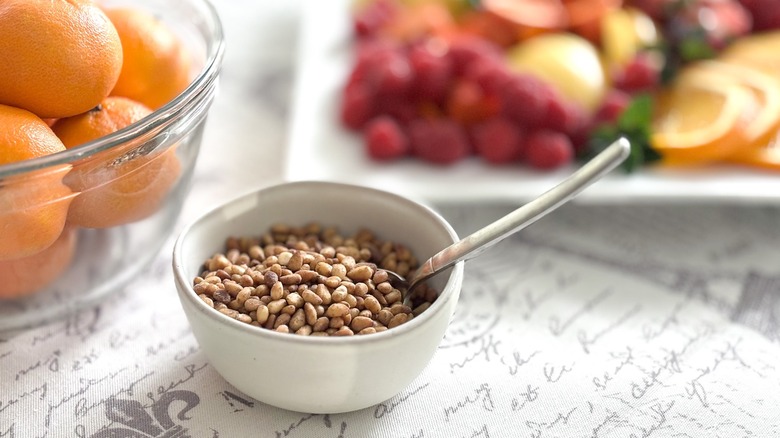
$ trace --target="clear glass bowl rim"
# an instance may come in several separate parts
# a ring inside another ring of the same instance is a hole
[[[204,66],[185,90],[173,99],[140,121],[108,135],[71,149],[40,157],[4,165],[0,165],[0,182],[4,177],[18,176],[29,172],[54,166],[65,165],[121,145],[169,123],[198,102],[203,94],[208,94],[212,88],[216,86],[216,80],[219,73],[224,52],[224,37],[223,28],[218,13],[209,0],[191,0],[196,9],[203,12],[204,40],[206,51]]]

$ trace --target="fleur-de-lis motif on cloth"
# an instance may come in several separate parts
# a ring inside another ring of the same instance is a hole
[[[151,416],[139,401],[127,399],[111,398],[105,402],[105,410],[106,416],[109,420],[124,425],[119,427],[113,426],[99,431],[91,436],[91,438],[191,438],[186,428],[174,422],[170,415],[170,406],[177,401],[181,401],[186,404],[176,413],[176,420],[189,420],[187,413],[200,402],[199,396],[194,392],[183,390],[175,390],[164,393],[151,407]]]

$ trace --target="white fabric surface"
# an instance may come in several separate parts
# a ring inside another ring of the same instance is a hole
[[[398,396],[374,407],[346,414],[314,415],[284,411],[253,401],[219,377],[199,350],[177,300],[169,267],[172,240],[167,243],[148,273],[98,307],[37,328],[0,335],[0,437],[404,437],[780,437],[780,322],[780,267],[778,261],[780,210],[757,206],[607,206],[567,206],[467,264],[464,290],[446,337],[425,372]],[[217,200],[279,180],[297,32],[298,2],[215,0],[226,28],[228,46],[220,91],[212,109],[193,186],[177,229]],[[508,211],[506,207],[442,206],[442,210],[462,235]]]
[[[283,411],[254,401],[227,383],[211,368],[192,335],[177,301],[169,269],[169,252],[162,252],[151,273],[105,304],[58,323],[17,334],[0,345],[0,376],[4,393],[0,399],[0,432],[8,436],[137,436],[386,437],[480,437],[779,436],[780,377],[777,326],[766,326],[763,333],[734,321],[749,312],[777,316],[780,279],[775,257],[780,237],[771,231],[780,219],[780,211],[768,208],[700,207],[600,207],[568,206],[467,264],[467,276],[456,314],[442,344],[424,373],[395,398],[362,411],[324,416]],[[501,208],[469,209],[446,207],[441,210],[463,234],[506,210]],[[106,428],[134,429],[135,435],[107,435]],[[170,422],[154,410],[170,402]]]

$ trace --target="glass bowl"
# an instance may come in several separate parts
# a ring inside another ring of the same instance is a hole
[[[112,134],[68,150],[39,158],[0,166],[0,331],[23,328],[47,322],[94,304],[108,294],[119,291],[153,259],[170,236],[188,192],[209,108],[215,95],[224,49],[223,31],[216,11],[207,0],[112,0],[98,2],[102,7],[131,6],[151,13],[176,32],[194,58],[191,83],[183,92],[142,120]],[[78,211],[98,219],[96,224],[80,219]],[[114,196],[117,191],[122,195],[120,201]]]

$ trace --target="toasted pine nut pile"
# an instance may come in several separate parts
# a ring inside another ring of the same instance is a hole
[[[406,247],[397,243],[379,240],[371,230],[363,229],[350,237],[342,236],[335,227],[324,227],[316,222],[301,227],[278,224],[259,237],[232,237],[227,239],[224,253],[218,253],[204,262],[202,274],[193,280],[193,289],[204,302],[218,311],[241,322],[281,332],[313,336],[345,336],[377,333],[406,323],[429,307],[438,296],[437,291],[424,284],[412,292],[411,306],[402,303],[402,291],[390,284],[385,268],[405,276],[418,266],[418,261]]]

